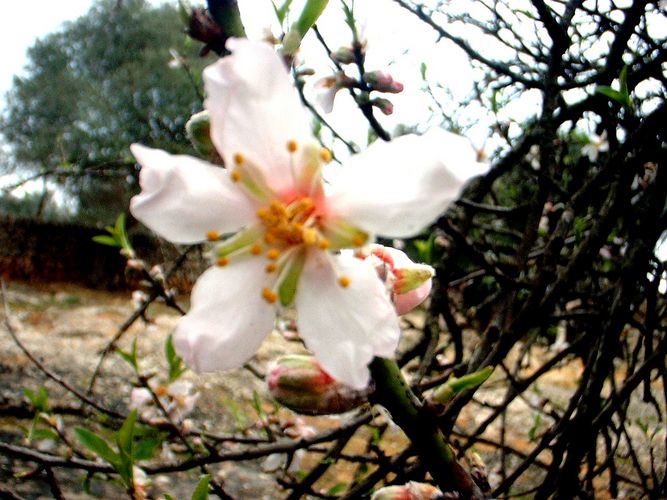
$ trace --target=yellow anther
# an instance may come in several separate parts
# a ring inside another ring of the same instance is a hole
[[[230,175],[232,181],[235,182],[239,182],[241,178],[241,173],[238,171],[240,170],[233,170]]]
[[[163,396],[167,394],[167,387],[166,387],[163,385],[159,385],[155,390],[155,394],[158,396]]]
[[[326,148],[322,148],[319,153],[320,158],[323,162],[327,163],[331,161],[332,157],[330,150]]]
[[[341,276],[338,281],[341,287],[346,288],[350,285],[351,281],[349,277],[345,276]]]
[[[270,208],[272,213],[283,216],[287,214],[287,210],[285,206],[282,202],[276,201],[275,200],[271,202]]]
[[[221,267],[223,267],[229,264],[229,258],[225,257],[221,257],[217,259],[216,264]]]
[[[271,260],[276,260],[279,258],[280,254],[281,253],[279,249],[275,248],[271,248],[266,254],[267,258],[269,258]]]
[[[270,215],[269,209],[266,207],[262,207],[258,209],[256,213],[257,217],[261,219],[262,220],[266,220]]]
[[[264,237],[264,241],[268,244],[272,244],[275,242],[276,238],[274,234],[269,232],[267,232]]]
[[[257,244],[254,244],[250,249],[251,254],[255,255],[259,255],[262,253],[262,249],[261,245]]]
[[[266,265],[265,269],[267,273],[272,273],[276,271],[277,269],[277,265],[274,263],[270,263]]]
[[[310,228],[306,228],[301,230],[301,236],[304,244],[309,245],[314,245],[317,241],[317,231],[314,229]]]
[[[210,230],[212,231],[208,231],[206,235],[208,241],[216,241],[221,238],[219,237],[221,236],[220,233],[214,230]]]
[[[287,150],[291,153],[293,153],[297,151],[298,147],[298,143],[294,140],[289,140],[287,143]]]
[[[329,249],[331,244],[330,244],[329,240],[325,239],[320,239],[318,243],[318,245],[320,249],[325,250]]]
[[[358,233],[353,236],[352,241],[353,245],[357,246],[361,246],[365,243],[367,239],[366,235],[359,233]]]
[[[242,165],[245,161],[245,158],[243,154],[241,153],[235,153],[233,157],[234,162],[238,165]]]
[[[276,302],[278,297],[276,293],[270,289],[266,287],[262,289],[262,296],[268,303],[272,304]]]

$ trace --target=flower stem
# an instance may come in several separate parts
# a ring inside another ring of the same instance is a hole
[[[372,396],[372,401],[385,407],[390,413],[395,423],[400,426],[412,442],[420,456],[422,462],[442,491],[458,491],[463,498],[482,499],[483,495],[466,470],[458,463],[452,450],[439,428],[433,414],[425,410],[406,382],[395,359],[375,358],[369,366],[375,383],[375,390]]]

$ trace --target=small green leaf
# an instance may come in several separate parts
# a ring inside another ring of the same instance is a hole
[[[135,371],[138,371],[139,367],[138,365],[137,346],[137,340],[136,336],[133,342],[131,351],[127,352],[120,349],[117,350],[118,355],[134,368]]]
[[[421,62],[420,67],[420,73],[422,80],[426,81],[426,78],[427,66],[425,62]]]
[[[327,493],[332,496],[336,496],[341,494],[345,491],[347,487],[347,483],[341,483],[343,482],[339,483],[338,483],[329,489]]]
[[[119,450],[125,453],[129,456],[132,456],[132,444],[134,433],[134,427],[138,416],[138,412],[135,408],[128,416],[119,430],[116,435],[116,440]]]
[[[119,464],[119,456],[103,438],[85,428],[75,428],[74,432],[78,440],[87,448],[98,456],[111,464],[115,467]]]
[[[104,245],[120,248],[122,246],[121,245],[114,237],[106,235],[97,235],[93,237],[92,236],[92,240],[97,243]]]
[[[536,412],[534,419],[533,426],[529,429],[528,433],[528,437],[531,442],[533,442],[537,440],[539,428],[541,427],[542,419],[540,414]]]
[[[152,439],[142,439],[138,440],[133,443],[132,455],[133,461],[147,460],[151,459],[154,455],[157,448],[162,445],[163,439],[150,438]]]
[[[178,356],[173,345],[173,339],[171,335],[169,335],[165,343],[165,354],[169,369],[169,383],[173,382],[179,378],[187,369],[183,363],[182,358]]]
[[[316,22],[328,4],[328,0],[307,0],[305,5],[299,17],[294,26],[302,38],[307,32]]]
[[[29,389],[24,389],[24,395],[27,397],[38,412],[48,412],[49,408],[48,394],[44,386],[40,386],[40,387],[36,393]]]
[[[208,496],[209,484],[211,479],[211,475],[202,475],[192,495],[192,500],[207,500]]]
[[[280,8],[277,7],[276,3],[272,0],[272,4],[278,20],[281,26],[284,21],[290,6],[293,0],[286,0]]]
[[[32,441],[37,440],[43,440],[48,439],[56,441],[59,439],[59,435],[53,429],[45,428],[33,428],[29,434],[28,439]]]

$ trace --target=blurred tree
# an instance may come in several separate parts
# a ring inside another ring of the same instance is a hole
[[[167,5],[152,7],[142,0],[131,0],[121,3],[111,0],[98,0],[86,15],[38,41],[28,51],[27,77],[15,78],[13,87],[7,96],[7,107],[0,119],[0,132],[11,147],[13,171],[24,176],[39,174],[51,176],[79,201],[78,219],[88,223],[107,223],[114,220],[119,211],[125,210],[133,188],[134,162],[127,147],[134,141],[176,152],[188,150],[189,146],[184,134],[184,125],[191,114],[201,108],[200,82],[191,75],[200,75],[203,62],[195,59],[193,71],[186,64],[190,55],[195,56],[198,48],[185,37],[177,8]]]

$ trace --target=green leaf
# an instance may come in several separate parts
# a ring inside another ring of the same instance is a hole
[[[59,440],[59,436],[57,432],[52,429],[48,428],[33,428],[29,434],[28,439],[32,441],[35,440],[41,440],[48,439],[56,441]]]
[[[40,386],[40,387],[36,393],[29,389],[24,389],[24,395],[27,397],[38,412],[48,412],[49,408],[48,394],[44,386]]]
[[[129,456],[132,456],[132,444],[134,433],[134,427],[138,416],[138,412],[135,408],[128,416],[119,430],[116,435],[116,440],[119,450],[125,453]]]
[[[173,339],[171,335],[169,335],[165,343],[165,354],[169,369],[169,383],[173,382],[179,378],[187,369],[183,363],[182,358],[178,356],[173,345]]]
[[[191,500],[207,500],[208,498],[209,482],[210,484],[211,477],[208,473],[207,475],[202,475],[192,495]]]
[[[75,428],[74,433],[79,441],[87,448],[95,454],[110,463],[116,468],[119,463],[119,456],[102,437],[101,437],[89,430],[84,428]]]
[[[92,236],[92,240],[97,243],[108,246],[120,248],[121,245],[114,237],[106,235],[97,235],[93,237]]]
[[[533,426],[529,429],[528,433],[528,437],[531,442],[533,442],[537,440],[539,428],[541,427],[542,419],[540,414],[536,412],[534,419]]]
[[[422,80],[426,81],[426,78],[427,66],[425,62],[421,62],[420,67],[420,73]]]
[[[120,349],[117,350],[118,355],[134,368],[135,371],[138,371],[139,367],[138,365],[137,346],[137,339],[136,336],[132,344],[132,348],[130,352],[127,352]]]
[[[278,20],[281,26],[282,25],[287,14],[287,12],[293,0],[286,0],[280,8],[277,7],[275,1],[272,0],[272,4]]]
[[[328,495],[334,496],[342,494],[346,489],[347,487],[347,483],[341,483],[343,482],[339,483],[338,483],[332,487],[327,491]]]
[[[163,440],[156,438],[151,438],[149,439],[142,439],[138,440],[133,443],[132,455],[133,461],[147,460],[151,459],[154,455],[157,448],[162,444]]]

